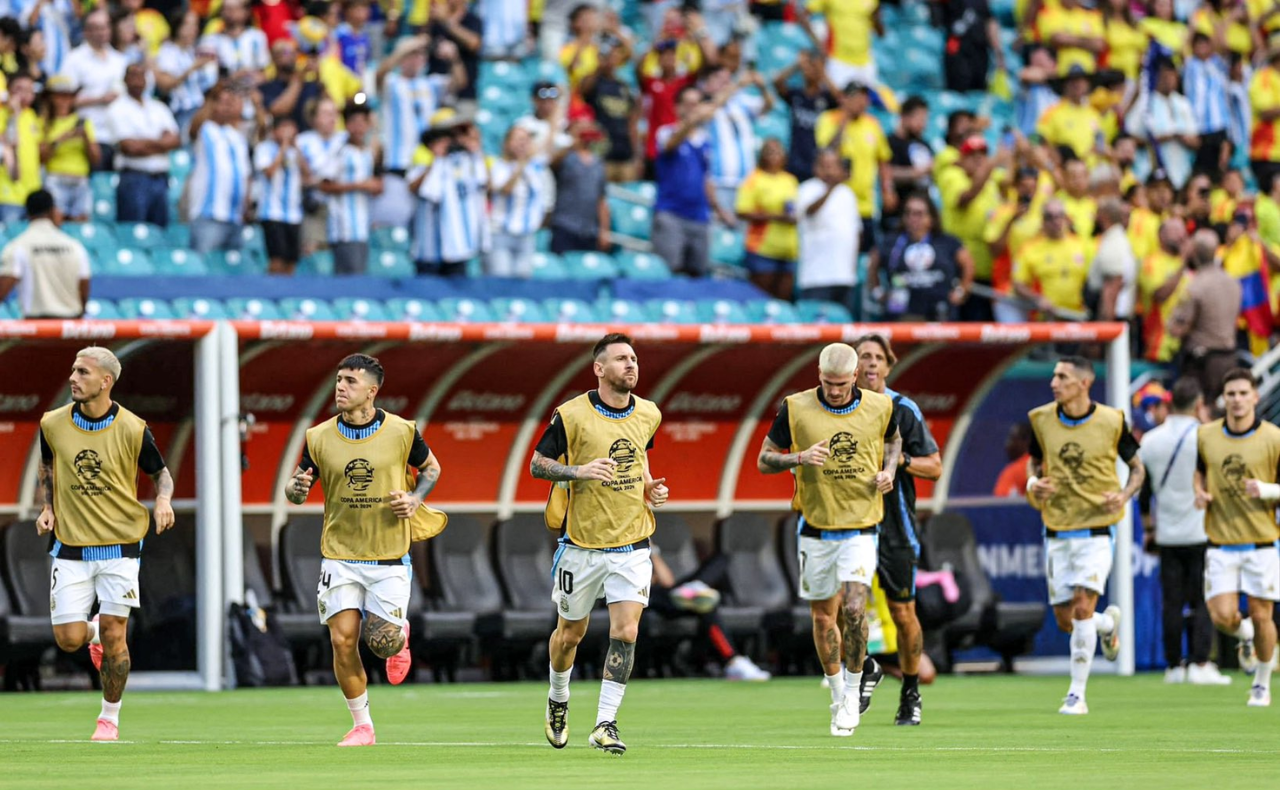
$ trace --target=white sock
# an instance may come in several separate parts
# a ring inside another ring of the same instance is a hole
[[[1068,692],[1084,699],[1086,686],[1097,647],[1098,637],[1097,626],[1094,619],[1084,620],[1073,620],[1073,628],[1070,640],[1071,661],[1070,670],[1071,685]]]
[[[1241,641],[1253,641],[1255,632],[1253,624],[1250,618],[1246,617],[1242,617],[1239,625],[1232,635]]]
[[[1108,635],[1114,631],[1115,625],[1113,618],[1109,615],[1104,613],[1095,613],[1092,618],[1093,621],[1099,634]]]
[[[366,725],[372,726],[372,722],[367,692],[353,699],[346,699],[346,703],[348,708],[351,713],[353,720],[355,726]]]
[[[1269,691],[1271,675],[1272,675],[1272,664],[1270,660],[1262,661],[1260,658],[1252,686],[1260,687]]]
[[[112,703],[103,699],[99,719],[107,721],[118,726],[119,720],[119,714],[121,707],[123,701]]]
[[[627,685],[604,679],[601,685],[597,717],[597,725],[604,722],[617,720],[617,712],[622,702]]]
[[[550,685],[549,698],[554,701],[562,703],[568,701],[569,697],[569,685],[572,671],[572,667],[562,672],[555,670],[554,667],[550,667]]]
[[[856,695],[860,694],[860,686],[863,673],[861,670],[861,664],[859,664],[859,671],[855,672],[850,672],[846,666],[844,673],[844,677],[846,694],[852,694]]]
[[[831,695],[832,702],[837,704],[842,701],[845,693],[845,689],[844,672],[841,670],[836,673],[831,675],[824,675],[828,682]]]
[[[87,627],[90,635],[89,644],[100,644],[100,634],[99,623],[91,620],[86,622]]]

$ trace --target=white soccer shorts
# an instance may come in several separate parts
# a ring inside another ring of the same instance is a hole
[[[567,621],[577,621],[588,617],[599,598],[603,597],[607,604],[629,601],[648,606],[652,572],[651,550],[647,547],[626,552],[612,552],[586,549],[562,543],[557,550],[552,570],[553,591],[551,595],[560,616]]]
[[[90,561],[54,558],[51,571],[50,604],[52,625],[88,621],[95,597],[100,603],[99,614],[127,618],[140,604],[140,593],[138,581],[140,563],[138,558],[124,558]]]
[[[877,537],[873,534],[867,533],[836,540],[826,540],[800,535],[798,549],[800,587],[799,594],[803,600],[822,601],[836,597],[845,582],[857,582],[870,587],[877,570],[878,554]]]
[[[1206,552],[1205,593],[1206,600],[1224,594],[1243,593],[1251,598],[1280,601],[1280,551],[1274,546],[1260,548],[1252,547],[1240,549],[1233,548],[1209,547]]]
[[[1071,602],[1075,588],[1084,588],[1100,594],[1105,594],[1109,575],[1113,564],[1113,540],[1109,535],[1072,538],[1046,538],[1046,575],[1050,605],[1056,606]]]
[[[411,590],[411,568],[407,565],[364,565],[325,558],[322,562],[317,594],[320,622],[325,623],[339,611],[354,610],[370,613],[396,625],[405,625]]]

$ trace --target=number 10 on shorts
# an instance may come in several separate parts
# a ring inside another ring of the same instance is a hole
[[[560,591],[566,595],[572,594],[574,585],[574,576],[572,572],[565,569],[557,569],[557,585]]]

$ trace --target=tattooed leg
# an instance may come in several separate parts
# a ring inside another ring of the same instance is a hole
[[[370,613],[365,616],[363,627],[363,636],[364,640],[374,654],[383,659],[389,658],[399,653],[404,646],[404,635],[402,627]]]
[[[839,597],[823,601],[810,601],[814,644],[825,674],[829,676],[841,672],[841,629],[836,615],[839,610]]]
[[[126,640],[127,626],[127,618],[111,616],[100,616],[100,639],[103,649],[103,656],[100,672],[104,700],[109,703],[116,703],[120,702],[130,672],[131,662]]]
[[[861,668],[865,660],[868,636],[868,625],[865,615],[866,602],[868,589],[865,585],[855,582],[849,582],[844,585],[844,600],[843,609],[846,625],[843,635],[844,652],[848,666]]]
[[[610,641],[603,672],[603,679],[625,685],[628,681],[633,668],[635,655],[635,643],[611,638]]]

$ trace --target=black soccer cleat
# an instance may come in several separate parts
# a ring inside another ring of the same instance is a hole
[[[904,693],[901,697],[894,724],[898,726],[917,726],[921,725],[922,703],[918,692],[913,691]]]
[[[884,672],[878,663],[872,658],[868,657],[864,666],[859,690],[860,698],[860,713],[866,713],[871,703],[872,695],[884,676]]]
[[[615,720],[598,723],[589,738],[590,746],[615,756],[622,756],[628,747],[621,741]]]
[[[546,713],[545,734],[548,741],[555,749],[562,749],[567,745],[568,737],[568,702],[558,702],[549,699]]]

